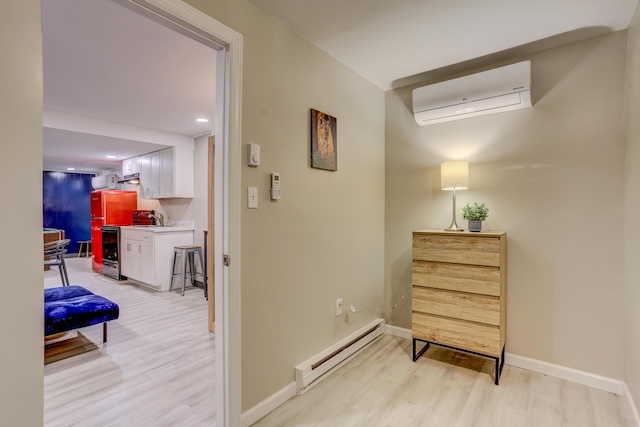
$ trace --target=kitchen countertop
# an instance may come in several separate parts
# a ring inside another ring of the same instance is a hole
[[[144,225],[132,225],[130,226],[121,226],[121,229],[137,230],[142,231],[148,231],[156,233],[181,232],[182,231],[194,231],[194,226],[166,226]]]

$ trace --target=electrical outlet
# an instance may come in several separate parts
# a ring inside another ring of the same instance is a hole
[[[343,302],[341,298],[340,298],[336,300],[336,317],[341,316],[342,314],[343,306]]]

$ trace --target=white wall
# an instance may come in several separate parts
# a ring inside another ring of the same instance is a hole
[[[5,203],[1,213],[0,230],[4,244],[1,250],[0,267],[2,274],[2,308],[0,312],[0,324],[2,328],[2,349],[0,356],[0,425],[37,426],[43,423],[43,310],[42,213],[42,48],[40,0],[25,0],[17,2],[0,2],[0,51],[2,55],[0,74],[0,139],[2,154],[0,158],[0,176],[4,184],[0,192]]]
[[[636,405],[640,405],[640,261],[640,223],[637,219],[640,208],[640,119],[640,53],[640,7],[636,12],[628,32],[627,53],[627,107],[625,189],[625,260],[626,292],[625,291],[627,348],[626,357],[626,379]]]
[[[206,143],[207,137],[202,137],[191,140],[191,147],[193,150],[194,161],[192,170],[181,170],[180,173],[192,173],[194,176],[194,198],[178,198],[146,199],[138,196],[138,209],[145,210],[152,210],[163,215],[165,221],[191,221],[196,223],[196,230],[194,231],[195,243],[202,245],[202,232],[206,227],[207,204],[206,196],[207,174],[208,163],[207,162],[207,148]],[[130,186],[139,193],[140,186]]]
[[[194,233],[194,244],[204,247],[204,236],[203,231],[208,229],[208,196],[209,192],[208,183],[208,136],[204,136],[195,139],[194,164],[194,199],[193,197],[195,226]]]
[[[193,198],[178,198],[156,199],[146,199],[138,197],[138,209],[143,210],[153,210],[163,215],[166,223],[167,220],[178,221],[194,221],[196,214],[195,203]]]
[[[384,166],[384,95],[382,91],[312,45],[246,0],[189,0],[191,4],[242,34],[244,39],[242,103],[243,143],[258,143],[261,147],[261,166],[251,169],[242,162],[242,269],[242,409],[248,409],[292,382],[296,365],[340,340],[359,327],[359,323],[348,324],[335,316],[335,300],[339,297],[363,310],[355,319],[361,324],[373,318],[382,305],[383,288]],[[330,172],[309,168],[309,108],[318,109],[338,118],[338,172]],[[280,172],[282,180],[282,199],[276,203],[269,200],[269,178],[271,172]],[[259,209],[246,210],[246,189],[249,185],[259,187]]]
[[[256,170],[243,170],[243,187],[260,186],[260,210],[242,212],[242,254],[243,410],[247,409],[293,380],[293,365],[338,340],[352,329],[331,316],[336,296],[375,312],[382,301],[385,195],[383,137],[387,125],[386,246],[385,275],[387,307],[404,291],[409,264],[410,232],[416,228],[448,226],[450,198],[438,189],[438,163],[457,154],[471,160],[472,187],[460,201],[485,200],[493,210],[485,227],[509,232],[508,351],[617,378],[627,377],[637,401],[640,384],[637,365],[625,362],[624,347],[628,343],[627,359],[639,355],[636,328],[624,338],[623,300],[633,298],[627,311],[627,326],[637,327],[633,306],[639,301],[635,279],[627,275],[626,294],[622,285],[622,232],[630,234],[627,244],[633,244],[636,228],[622,228],[622,144],[624,32],[532,55],[538,98],[534,109],[417,129],[409,111],[410,87],[387,92],[387,121],[382,93],[244,0],[188,0],[202,10],[245,35],[243,117],[245,141],[263,145],[263,166]],[[12,342],[12,349],[1,354],[0,412],[4,422],[14,425],[42,424],[42,276],[39,259],[22,255],[41,251],[42,99],[40,1],[24,0],[0,5],[0,46],[10,60],[1,67],[0,132],[4,144],[0,170],[5,178],[21,173],[21,188],[5,186],[2,192],[15,208],[3,211],[2,235],[13,244],[1,261],[7,284],[3,296],[13,302],[0,311],[0,322],[19,326],[3,329],[4,339]],[[319,108],[339,118],[339,172],[333,173],[308,169],[308,108]],[[269,171],[283,173],[283,200],[273,204],[267,198]],[[637,63],[637,16],[628,59]],[[407,328],[409,316],[406,304],[392,319]],[[627,163],[627,185],[635,179],[636,160]],[[627,158],[637,153],[635,135],[627,145]],[[629,101],[630,113],[637,111],[634,97]],[[636,199],[627,203],[627,212],[636,208]],[[628,253],[634,261],[639,250]]]
[[[475,201],[486,203],[491,210],[483,229],[507,231],[507,351],[513,353],[618,379],[625,379],[624,268],[624,142],[624,82],[626,31],[608,35],[540,52],[521,59],[531,59],[534,99],[534,108],[421,127],[416,124],[411,113],[411,90],[428,82],[386,92],[386,213],[385,294],[387,305],[398,302],[411,281],[411,231],[425,228],[445,228],[451,221],[451,193],[440,190],[439,165],[445,160],[466,159],[470,161],[470,190],[458,192],[458,206]],[[406,300],[393,312],[392,323],[405,328],[411,328],[411,304]],[[467,225],[458,212],[459,224]]]

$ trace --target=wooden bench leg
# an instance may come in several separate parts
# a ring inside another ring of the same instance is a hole
[[[107,341],[107,323],[109,322],[104,322],[103,325],[103,343],[106,343]]]

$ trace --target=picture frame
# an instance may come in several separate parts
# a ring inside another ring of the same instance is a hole
[[[311,136],[310,139],[311,143],[310,154],[310,166],[313,168],[331,171],[337,171],[337,119],[329,114],[314,109],[310,109]]]

